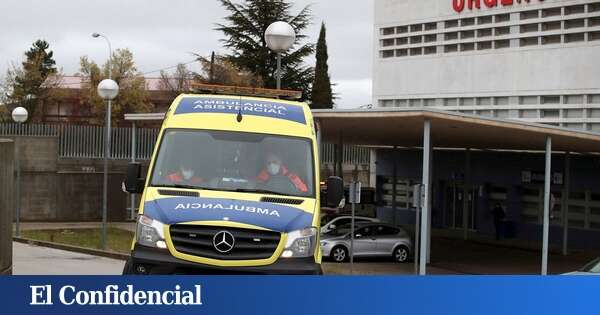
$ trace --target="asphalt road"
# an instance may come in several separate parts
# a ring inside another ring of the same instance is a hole
[[[66,251],[36,246],[13,242],[13,275],[120,275],[123,269],[124,261]]]

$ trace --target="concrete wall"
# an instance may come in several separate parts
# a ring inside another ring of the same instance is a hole
[[[16,144],[20,147],[21,170],[21,221],[97,221],[101,219],[102,209],[103,167],[103,160],[79,159],[62,159],[58,157],[58,137],[16,137]],[[122,221],[127,219],[128,195],[121,191],[121,183],[124,178],[128,160],[110,161],[109,168],[109,181],[108,220],[113,221]]]
[[[0,275],[12,273],[12,235],[13,231],[12,227],[13,211],[15,210],[14,203],[14,162],[13,158],[14,154],[14,145],[12,141],[7,139],[0,139]]]

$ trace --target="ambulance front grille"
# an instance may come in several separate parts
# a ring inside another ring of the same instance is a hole
[[[232,261],[237,260],[256,260],[267,259],[272,257],[279,244],[281,238],[281,234],[277,232],[264,231],[258,230],[223,227],[190,225],[174,225],[170,227],[170,233],[171,239],[176,250],[181,253],[204,258]],[[213,241],[216,235],[222,232],[226,232],[231,233],[235,240],[232,249],[225,253],[217,250]]]

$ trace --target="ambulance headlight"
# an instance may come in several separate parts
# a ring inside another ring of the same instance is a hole
[[[167,248],[164,235],[164,229],[165,225],[158,221],[142,215],[139,219],[137,223],[137,243],[141,245],[149,247],[162,248]]]
[[[309,228],[306,229],[290,232],[287,237],[287,240],[285,248],[282,254],[282,258],[288,258],[309,257],[314,255],[315,250],[317,241],[317,237],[318,233],[316,228]]]

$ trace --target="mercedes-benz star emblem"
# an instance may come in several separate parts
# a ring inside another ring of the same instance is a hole
[[[229,252],[234,248],[235,240],[234,236],[229,232],[225,231],[221,231],[216,234],[213,238],[213,245],[215,249],[221,253],[225,253],[224,254]]]

